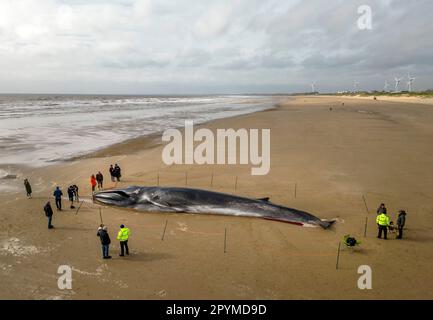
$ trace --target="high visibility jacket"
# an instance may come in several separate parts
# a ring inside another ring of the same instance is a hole
[[[383,214],[378,215],[376,219],[376,223],[380,225],[381,226],[389,226],[390,224],[390,219],[386,214],[382,213]]]
[[[118,233],[117,238],[120,241],[127,241],[129,237],[130,231],[130,229],[128,228],[121,228]]]

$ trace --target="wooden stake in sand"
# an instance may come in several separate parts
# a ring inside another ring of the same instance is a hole
[[[164,239],[165,234],[168,222],[168,220],[166,220],[165,226],[163,232],[161,240],[163,241]]]
[[[294,196],[296,199],[297,195],[297,181],[295,184]]]
[[[364,237],[366,237],[367,231],[367,226],[368,218],[367,216],[365,222]]]
[[[77,209],[76,213],[77,215],[81,207],[84,202],[84,199],[80,204],[78,208]]]
[[[236,191],[237,187],[238,180],[238,176],[236,176],[235,180],[234,191]]]
[[[364,195],[362,195],[362,196],[366,210],[369,215],[369,210],[367,205],[366,200]]]
[[[188,175],[186,171],[185,173],[185,186],[189,185],[188,184]]]
[[[226,249],[227,239],[227,231],[225,227],[224,240],[224,253],[226,253]]]
[[[340,250],[341,242],[339,242],[338,247],[337,257],[336,266],[337,271],[338,269],[339,264],[339,260]]]
[[[157,186],[159,186],[159,182],[160,180],[159,175],[159,171],[157,174]]]
[[[213,187],[213,183],[214,173],[212,172],[210,185],[211,189]]]
[[[100,207],[99,210],[101,224],[103,224],[102,213],[102,211]]]

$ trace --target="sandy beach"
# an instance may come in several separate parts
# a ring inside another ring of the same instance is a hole
[[[23,175],[29,178],[34,190],[34,199],[27,199],[24,192],[0,194],[0,299],[433,299],[433,273],[430,268],[433,257],[433,169],[433,104],[410,103],[404,100],[390,101],[315,96],[311,97],[290,97],[274,109],[210,122],[202,125],[213,130],[220,128],[271,128],[271,170],[267,176],[251,176],[249,165],[186,165],[166,166],[161,159],[162,145],[160,136],[139,138],[107,148],[94,154],[67,162],[39,168],[21,168]],[[106,188],[115,187],[109,178],[108,166],[117,162],[123,169],[122,181],[115,186],[147,185],[182,186],[207,189],[251,197],[269,197],[272,202],[310,212],[321,218],[338,219],[332,229],[306,228],[279,222],[250,218],[179,214],[152,214],[101,206],[92,203],[89,176],[99,170],[104,174]],[[56,185],[62,186],[64,193],[70,184],[78,184],[84,203],[78,212],[68,209],[68,201],[64,200],[65,211],[53,214],[54,230],[47,230],[47,220],[42,209]],[[387,241],[377,239],[376,209],[381,202],[386,202],[392,220],[396,221],[398,209],[405,209],[408,213],[404,240],[396,240],[392,234]],[[112,240],[112,260],[101,260],[101,247],[96,231],[100,223],[99,208]],[[118,226],[123,223],[131,229],[130,257],[118,258],[119,246],[116,237]],[[373,290],[358,290],[358,267],[362,265],[370,265],[373,273]],[[72,290],[59,290],[57,286],[59,265],[70,265],[73,269]],[[338,244],[347,233],[361,241],[361,245],[353,249],[342,247],[338,271],[335,264]],[[367,238],[363,233],[367,217]]]

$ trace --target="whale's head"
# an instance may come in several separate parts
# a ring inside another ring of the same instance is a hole
[[[164,202],[161,198],[167,195],[157,187],[145,187],[131,186],[123,189],[114,189],[101,191],[94,194],[94,201],[101,204],[125,208],[131,208],[143,211],[152,211],[157,212],[161,211],[170,212],[176,211]]]
[[[98,192],[94,194],[94,199],[96,202],[108,205],[123,207],[134,207],[141,202],[143,195],[146,192],[146,188],[133,186],[122,189],[118,189],[106,190]]]

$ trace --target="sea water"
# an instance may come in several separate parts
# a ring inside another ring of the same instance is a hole
[[[7,172],[8,167],[17,165],[38,166],[65,160],[101,149],[110,145],[133,138],[183,126],[186,120],[192,120],[197,124],[212,120],[260,111],[272,107],[278,98],[274,96],[242,95],[176,96],[127,96],[105,95],[0,95],[0,169],[0,184],[5,184],[4,177],[14,172]]]

